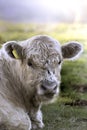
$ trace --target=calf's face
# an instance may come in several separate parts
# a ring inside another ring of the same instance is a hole
[[[33,78],[32,83],[33,81],[37,94],[41,96],[43,100],[49,100],[58,95],[59,91],[59,87],[61,80],[60,72],[61,70],[61,66],[64,58],[65,59],[72,59],[78,57],[79,55],[82,51],[82,45],[77,42],[70,42],[62,46],[59,43],[59,42],[50,37],[46,36],[37,36],[32,38],[28,40],[27,39],[27,43],[19,44],[16,42],[10,42],[6,43],[5,48],[6,51],[11,58],[15,58],[16,61],[16,58],[13,53],[12,51],[15,50],[19,58],[19,60],[21,60],[25,67],[24,72],[25,78],[25,82],[26,82],[31,79],[30,74]],[[22,67],[21,65],[20,67]]]

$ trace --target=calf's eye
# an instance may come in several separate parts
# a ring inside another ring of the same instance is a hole
[[[61,60],[57,63],[60,65],[61,64]]]
[[[28,66],[32,67],[33,65],[34,64],[30,61],[28,61]]]

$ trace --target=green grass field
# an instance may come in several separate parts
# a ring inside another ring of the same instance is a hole
[[[57,101],[53,104],[47,105],[42,108],[43,109],[44,117],[44,121],[46,125],[44,129],[42,130],[87,130],[87,106],[66,106],[64,105],[65,103],[74,101],[78,99],[83,100],[87,100],[87,89],[85,92],[81,92],[77,91],[79,88],[80,87],[86,86],[87,88],[87,24],[82,25],[82,24],[37,24],[14,24],[6,22],[2,22],[1,20],[0,25],[0,44],[1,46],[4,42],[12,40],[17,40],[17,41],[26,39],[31,37],[32,36],[42,34],[49,35],[57,39],[62,44],[72,40],[73,41],[78,41],[82,43],[84,48],[84,52],[83,53],[79,59],[75,61],[65,61],[63,65],[61,73],[62,77],[61,89],[60,96]]]

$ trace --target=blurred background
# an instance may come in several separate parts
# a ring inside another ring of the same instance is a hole
[[[29,0],[0,0],[0,19],[1,19],[14,22],[30,22],[37,23],[35,22],[44,23],[51,23],[53,22],[58,23],[62,22],[71,23],[79,22],[82,23],[86,23],[87,21],[87,0],[31,0],[33,1]]]
[[[62,80],[60,88],[61,90],[57,103],[52,106],[44,108],[43,111],[46,113],[45,120],[47,127],[46,126],[44,130],[58,130],[58,128],[61,130],[74,130],[87,130],[87,0],[0,0],[0,46],[7,41],[14,40],[18,41],[26,39],[38,34],[43,35],[41,34],[49,35],[58,40],[61,44],[61,45],[67,42],[72,41],[77,41],[83,44],[84,51],[83,52],[79,59],[75,61],[65,61],[63,65],[61,73],[62,77]],[[71,107],[73,106],[80,106],[78,107]],[[63,104],[60,107],[59,104]],[[81,107],[84,106],[83,108]]]

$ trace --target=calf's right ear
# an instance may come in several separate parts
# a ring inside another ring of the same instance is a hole
[[[5,50],[10,57],[17,59],[23,59],[24,57],[23,51],[23,47],[19,45],[16,41],[11,41],[7,42],[4,46]]]

